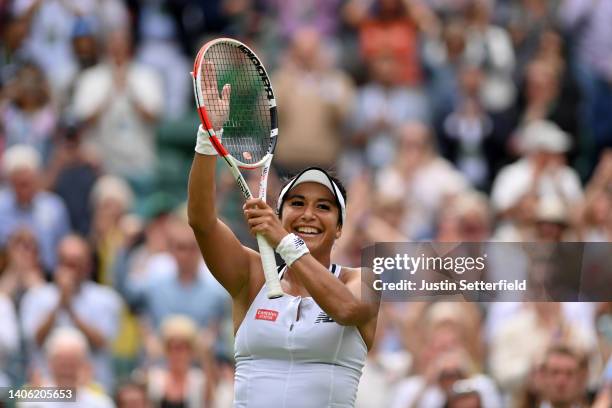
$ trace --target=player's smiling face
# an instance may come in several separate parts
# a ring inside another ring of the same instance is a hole
[[[311,252],[322,249],[331,251],[334,241],[341,236],[341,227],[338,223],[339,219],[339,209],[331,192],[327,187],[318,183],[306,182],[298,185],[289,191],[283,205],[281,222],[286,230],[297,235],[303,239]]]

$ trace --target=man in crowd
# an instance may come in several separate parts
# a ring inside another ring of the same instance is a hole
[[[119,327],[119,321],[122,302],[117,293],[109,288],[90,281],[91,269],[91,250],[87,242],[80,236],[70,235],[62,240],[58,248],[58,266],[54,274],[54,282],[47,285],[29,290],[24,297],[21,304],[21,319],[24,334],[29,348],[34,354],[34,368],[45,370],[42,362],[41,349],[54,329],[58,327],[71,327],[83,334],[92,348],[92,357],[95,380],[110,390],[113,384],[113,378],[111,367],[110,347]]]
[[[20,227],[27,227],[35,234],[40,247],[42,261],[44,268],[48,271],[52,271],[56,263],[55,248],[60,241],[70,230],[70,224],[67,210],[62,200],[55,194],[42,190],[40,185],[41,175],[41,158],[39,154],[34,148],[23,145],[15,145],[5,151],[2,161],[3,170],[8,182],[7,188],[0,190],[0,245],[5,244],[9,236]]]
[[[50,372],[49,379],[44,379],[39,383],[31,383],[32,386],[56,387],[62,390],[69,390],[75,393],[70,400],[59,400],[55,402],[45,402],[44,407],[89,408],[110,408],[114,407],[112,400],[99,390],[92,386],[89,374],[90,359],[87,339],[82,333],[75,329],[66,327],[56,329],[50,336],[45,345],[45,352]],[[26,402],[17,406],[21,408],[35,408],[42,405],[37,402]]]
[[[190,317],[197,325],[203,336],[211,330],[215,335],[223,318],[228,316],[229,296],[212,276],[203,261],[192,231],[186,222],[178,218],[173,218],[168,221],[167,229],[169,244],[169,251],[174,261],[164,273],[159,273],[151,279],[139,280],[132,276],[127,276],[127,271],[117,271],[116,281],[119,289],[130,304],[138,309],[144,317],[145,341],[150,357],[160,354],[159,328],[162,322],[167,316],[179,314]]]
[[[591,406],[586,400],[586,380],[588,369],[588,362],[586,358],[576,351],[564,345],[558,345],[550,348],[547,352],[545,357],[543,366],[544,372],[544,386],[542,391],[540,408],[579,408]]]

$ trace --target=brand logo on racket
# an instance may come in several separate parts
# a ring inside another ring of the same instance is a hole
[[[255,319],[257,320],[261,320],[272,321],[272,322],[276,321],[278,316],[278,312],[274,310],[264,309],[258,309],[256,312]]]
[[[267,99],[273,99],[274,97],[270,82],[264,68],[256,55],[245,46],[243,45],[237,46],[242,52],[246,54],[248,58],[252,61],[256,68],[263,82],[267,95]]]
[[[236,180],[239,187],[241,191],[245,197],[250,197],[251,195],[250,190],[249,190],[247,185],[245,185],[242,178],[241,177],[237,177]]]

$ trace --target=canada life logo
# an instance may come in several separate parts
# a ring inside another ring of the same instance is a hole
[[[266,309],[258,309],[256,312],[255,319],[258,320],[272,321],[273,322],[277,320],[278,315],[278,311]]]

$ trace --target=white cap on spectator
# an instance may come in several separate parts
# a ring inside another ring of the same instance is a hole
[[[446,321],[460,322],[464,321],[464,316],[462,308],[458,308],[453,302],[441,302],[434,302],[428,309],[426,313],[426,317],[428,322],[433,325]]]
[[[197,328],[195,322],[189,317],[182,315],[171,315],[163,320],[160,330],[162,339],[166,342],[172,339],[180,339],[188,341],[193,344],[195,342],[197,335]]]
[[[51,357],[59,351],[67,349],[77,351],[86,356],[89,350],[87,339],[79,330],[71,327],[61,327],[55,329],[51,334],[45,344],[45,352],[47,357]]]
[[[568,216],[566,207],[560,199],[554,196],[550,196],[546,197],[542,197],[538,203],[535,216],[537,221],[542,222],[546,222],[562,224],[567,224],[568,220]]]
[[[10,174],[17,170],[26,169],[37,171],[41,169],[41,157],[38,151],[29,145],[14,145],[5,150],[2,160],[2,168],[5,175]]]
[[[542,120],[538,120],[529,123],[522,131],[521,138],[521,145],[523,150],[528,153],[542,151],[553,153],[565,153],[571,148],[571,140],[568,134],[563,131],[555,124],[549,121]]]
[[[118,177],[109,175],[106,175],[99,178],[96,182],[91,193],[92,204],[95,206],[108,199],[112,199],[118,201],[125,209],[129,209],[132,205],[134,200],[134,195],[129,185],[122,179]]]

